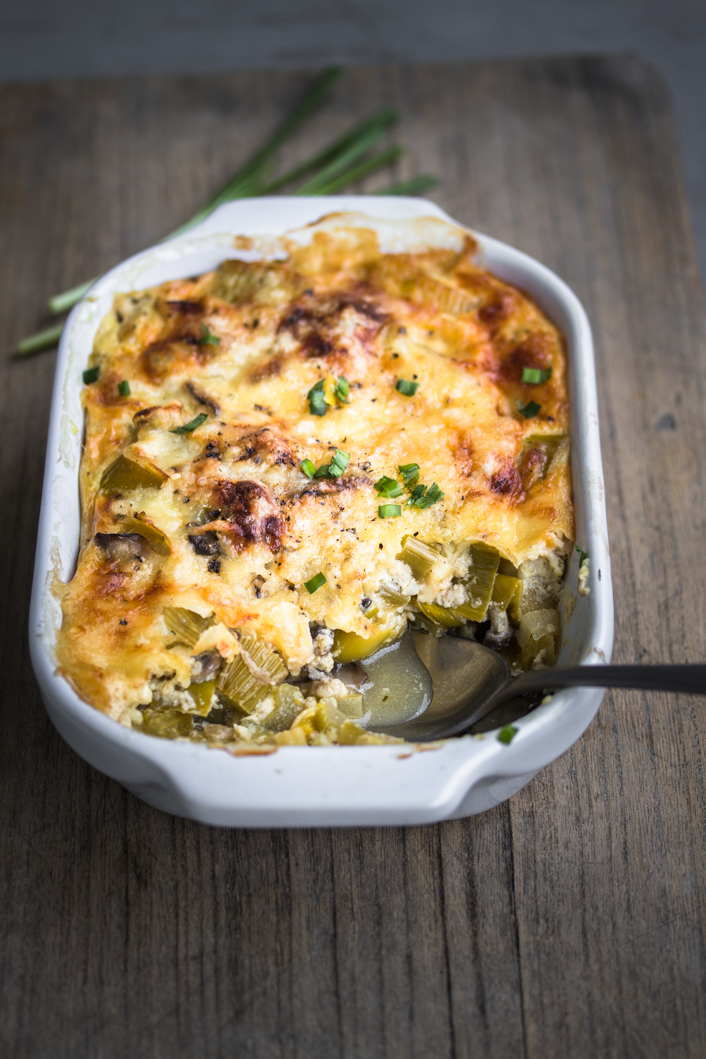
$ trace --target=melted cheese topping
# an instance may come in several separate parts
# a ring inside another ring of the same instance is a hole
[[[61,670],[85,700],[124,722],[136,718],[135,707],[151,702],[155,676],[188,687],[194,655],[171,636],[162,616],[165,606],[186,608],[215,621],[198,647],[229,657],[238,651],[237,631],[244,627],[278,650],[293,675],[315,660],[317,626],[371,636],[377,627],[363,612],[372,598],[384,612],[383,587],[456,606],[453,562],[461,547],[480,540],[492,546],[513,566],[564,552],[574,535],[568,451],[569,416],[564,342],[559,332],[529,297],[478,266],[474,241],[463,233],[462,249],[434,249],[416,253],[383,253],[374,230],[342,222],[316,229],[308,242],[283,238],[269,259],[248,262],[237,258],[196,279],[176,280],[142,292],[118,295],[97,333],[91,364],[99,368],[99,380],[84,387],[86,438],[81,471],[82,545],[76,574],[65,590],[58,653]],[[409,505],[409,491],[387,501],[373,486],[383,475],[402,481],[398,466],[419,463],[421,484],[437,483],[444,497],[424,510]],[[424,588],[397,557],[406,534],[446,550],[449,560]],[[343,475],[309,478],[301,468],[307,458],[318,468],[330,462],[338,448],[351,457]],[[312,415],[308,393],[324,379],[326,415]],[[552,377],[538,384],[523,382],[523,369],[550,369]],[[387,502],[401,505],[401,517],[380,518],[379,507]],[[388,604],[387,621],[403,626],[407,614]],[[348,404],[332,391],[339,377],[348,382]],[[327,581],[312,594],[304,584],[321,572]],[[397,390],[399,379],[419,384],[412,397]],[[206,417],[194,428],[178,433],[198,416]],[[130,396],[122,396],[118,385],[128,381]]]

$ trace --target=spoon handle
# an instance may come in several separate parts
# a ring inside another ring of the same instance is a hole
[[[561,667],[524,673],[510,682],[496,698],[503,696],[503,701],[515,696],[525,694],[532,690],[582,686],[670,691],[697,694],[706,694],[706,665],[698,664],[661,665],[596,665]]]

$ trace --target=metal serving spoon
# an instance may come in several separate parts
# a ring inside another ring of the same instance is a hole
[[[440,638],[421,632],[408,630],[400,642],[407,662],[410,640],[414,646],[419,659],[431,678],[433,697],[427,708],[413,719],[395,724],[369,724],[369,730],[395,735],[414,742],[430,741],[462,734],[505,703],[531,692],[571,687],[609,687],[684,692],[706,695],[706,665],[694,664],[670,665],[598,665],[558,667],[528,672],[511,678],[507,663],[500,655],[476,642],[448,636]],[[525,704],[513,704],[511,712],[499,719],[496,727],[526,714],[530,707]]]

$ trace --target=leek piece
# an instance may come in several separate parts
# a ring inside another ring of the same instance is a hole
[[[520,664],[523,669],[529,669],[537,659],[543,666],[551,666],[555,664],[557,655],[557,644],[560,632],[560,622],[558,610],[547,608],[524,614],[521,620],[517,639],[521,649]]]
[[[293,729],[280,732],[275,735],[275,741],[278,746],[307,746],[307,733],[301,728],[295,728]]]
[[[429,574],[439,558],[439,554],[434,548],[410,535],[406,535],[402,541],[402,551],[395,557],[406,563],[411,569],[416,579],[420,580]]]
[[[292,685],[285,683],[275,688],[273,694],[274,708],[262,721],[263,726],[270,731],[281,732],[289,729],[304,708],[304,697],[301,690]]]
[[[440,605],[423,603],[417,600],[415,605],[423,615],[436,625],[446,629],[458,627],[464,624],[469,619],[462,613],[461,608],[448,608]]]
[[[466,583],[469,603],[463,605],[463,611],[467,613],[470,620],[481,621],[485,619],[489,602],[491,598],[500,558],[497,550],[481,542],[471,545],[470,550],[471,565]]]
[[[341,745],[355,745],[360,739],[366,735],[365,729],[351,720],[347,720],[341,726],[338,733],[338,743]]]
[[[122,521],[121,526],[129,532],[135,532],[141,535],[158,555],[165,557],[171,555],[171,547],[165,533],[160,529],[146,516],[144,512],[140,512],[129,518]]]
[[[140,463],[121,454],[103,473],[99,487],[102,492],[106,493],[135,490],[141,488],[159,488],[170,476],[152,464]]]
[[[142,731],[151,736],[169,739],[186,738],[191,735],[193,728],[193,718],[189,715],[174,709],[167,709],[161,710],[148,708],[143,711]]]
[[[189,609],[178,607],[164,607],[163,614],[165,623],[171,632],[180,637],[182,641],[193,647],[206,629],[215,624],[215,617],[213,613],[206,618]],[[204,685],[192,685],[189,690],[193,693],[195,688]]]
[[[363,695],[360,693],[351,693],[336,700],[338,709],[349,719],[360,719],[363,715]]]
[[[201,716],[206,717],[210,712],[216,687],[215,679],[198,683],[192,683],[188,689],[196,705],[196,712]]]
[[[404,606],[409,602],[411,597],[408,595],[403,594],[388,586],[381,586],[379,589],[379,594],[390,603],[394,606]]]
[[[522,583],[520,579],[509,575],[498,573],[494,583],[492,595],[492,602],[498,604],[502,609],[507,610],[510,619],[515,625],[520,623],[519,609],[522,592]]]
[[[356,662],[369,657],[398,634],[397,628],[391,628],[384,626],[380,626],[368,637],[361,637],[355,633],[337,629],[334,634],[334,656],[339,663],[347,663]]]
[[[252,665],[252,670],[241,653],[237,655],[222,671],[218,680],[218,689],[247,713],[251,713],[256,706],[270,691],[273,686],[281,683],[287,675],[287,670],[281,657],[276,650],[253,635],[243,634],[240,639],[241,648],[247,655]]]

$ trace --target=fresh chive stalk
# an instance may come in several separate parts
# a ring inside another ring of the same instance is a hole
[[[398,159],[405,152],[402,147],[397,146],[389,149],[344,172],[337,178],[319,186],[317,191],[304,194],[311,194],[326,195],[335,193],[347,186],[361,179]],[[295,194],[301,194],[298,190]]]
[[[28,356],[52,347],[57,344],[61,336],[64,324],[60,323],[45,330],[27,337],[20,341],[17,348],[17,353],[22,356]]]
[[[403,181],[392,185],[384,189],[373,192],[373,194],[382,195],[390,195],[409,196],[421,194],[426,191],[430,190],[438,185],[439,181],[437,177],[430,175],[421,175],[407,181]]]
[[[186,424],[173,429],[170,432],[177,434],[188,434],[192,432],[205,422],[208,417],[208,413],[199,413],[193,420]]]
[[[355,130],[349,143],[342,149],[325,165],[295,191],[295,195],[313,195],[326,193],[327,186],[381,140],[385,134],[386,126],[397,117],[394,111],[384,111]]]
[[[321,586],[325,584],[327,579],[322,572],[319,572],[303,584],[309,594],[314,594]]]
[[[293,183],[308,173],[332,162],[339,157],[342,152],[346,152],[366,138],[371,131],[375,131],[391,123],[397,119],[396,112],[386,108],[376,113],[309,160],[263,187],[260,194],[268,195],[289,183]]]

